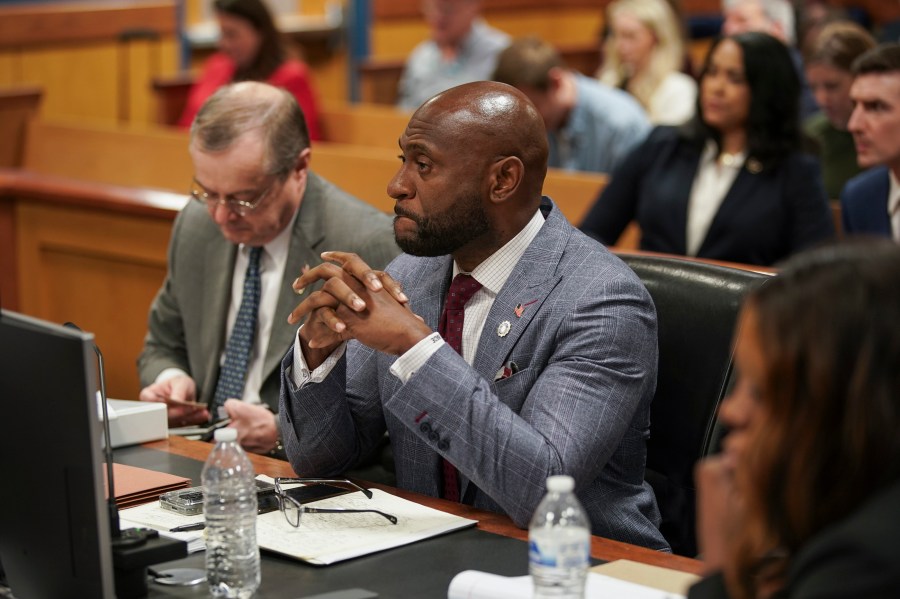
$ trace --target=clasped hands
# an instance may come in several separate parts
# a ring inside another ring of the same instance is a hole
[[[343,341],[356,339],[369,347],[385,353],[400,355],[433,332],[409,307],[409,301],[398,282],[385,272],[373,270],[356,254],[335,251],[322,253],[323,263],[311,269],[306,269],[292,285],[296,293],[303,294],[306,288],[317,281],[324,281],[322,288],[311,293],[293,310],[288,318],[289,324],[295,324],[306,318],[299,335],[307,365],[311,370],[317,368]]]

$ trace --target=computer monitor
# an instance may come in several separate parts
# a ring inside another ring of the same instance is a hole
[[[0,495],[0,559],[7,584],[16,596],[31,598],[115,598],[109,518],[104,491],[104,461],[101,447],[102,431],[96,396],[96,367],[92,335],[0,309],[0,480],[4,490]]]

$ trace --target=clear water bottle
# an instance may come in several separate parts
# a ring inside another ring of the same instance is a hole
[[[563,598],[569,599],[583,598],[590,553],[590,524],[583,508],[574,493],[574,480],[571,476],[561,475],[547,478],[547,493],[536,509],[529,528],[529,568],[534,586],[534,599]]]
[[[257,500],[255,476],[252,466],[246,454],[237,442],[237,430],[233,428],[222,428],[215,431],[216,444],[205,464],[201,475],[204,497],[204,505],[206,548],[206,572],[211,595],[220,598],[249,599],[260,585],[260,558],[256,535]]]

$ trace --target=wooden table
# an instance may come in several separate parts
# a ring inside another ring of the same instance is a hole
[[[405,499],[440,510],[478,521],[477,529],[491,533],[520,540],[527,541],[528,531],[515,526],[507,516],[482,510],[469,506],[373,483],[368,486],[385,490]],[[607,561],[625,559],[695,574],[702,574],[704,564],[697,560],[656,551],[600,537],[592,536],[591,555],[598,560]],[[211,449],[211,444],[175,437],[169,439],[145,444],[144,447],[166,452],[204,462]],[[297,476],[288,462],[250,453],[250,458],[258,474],[264,474],[274,477],[279,476],[292,477]]]

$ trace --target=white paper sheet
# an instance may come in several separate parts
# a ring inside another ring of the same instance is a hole
[[[508,577],[472,570],[468,570],[456,575],[451,582],[448,591],[448,599],[527,599],[533,597],[533,584],[530,576]],[[684,599],[684,595],[678,595],[652,588],[620,580],[592,572],[588,574],[585,592],[585,599]]]
[[[305,513],[298,528],[291,527],[279,510],[260,515],[257,519],[257,538],[259,547],[315,564],[325,565],[383,550],[404,545],[459,529],[474,526],[477,521],[460,517],[411,502],[377,489],[372,489],[373,497],[369,499],[359,492],[342,495],[310,503],[311,507],[330,508],[375,509],[398,517],[396,526],[380,515],[368,513],[334,514]],[[120,511],[120,517],[138,525],[151,527],[171,535],[192,535],[202,541],[202,530],[186,533],[168,533],[169,528],[203,521],[203,515],[186,516],[160,508],[158,501],[133,508]]]

